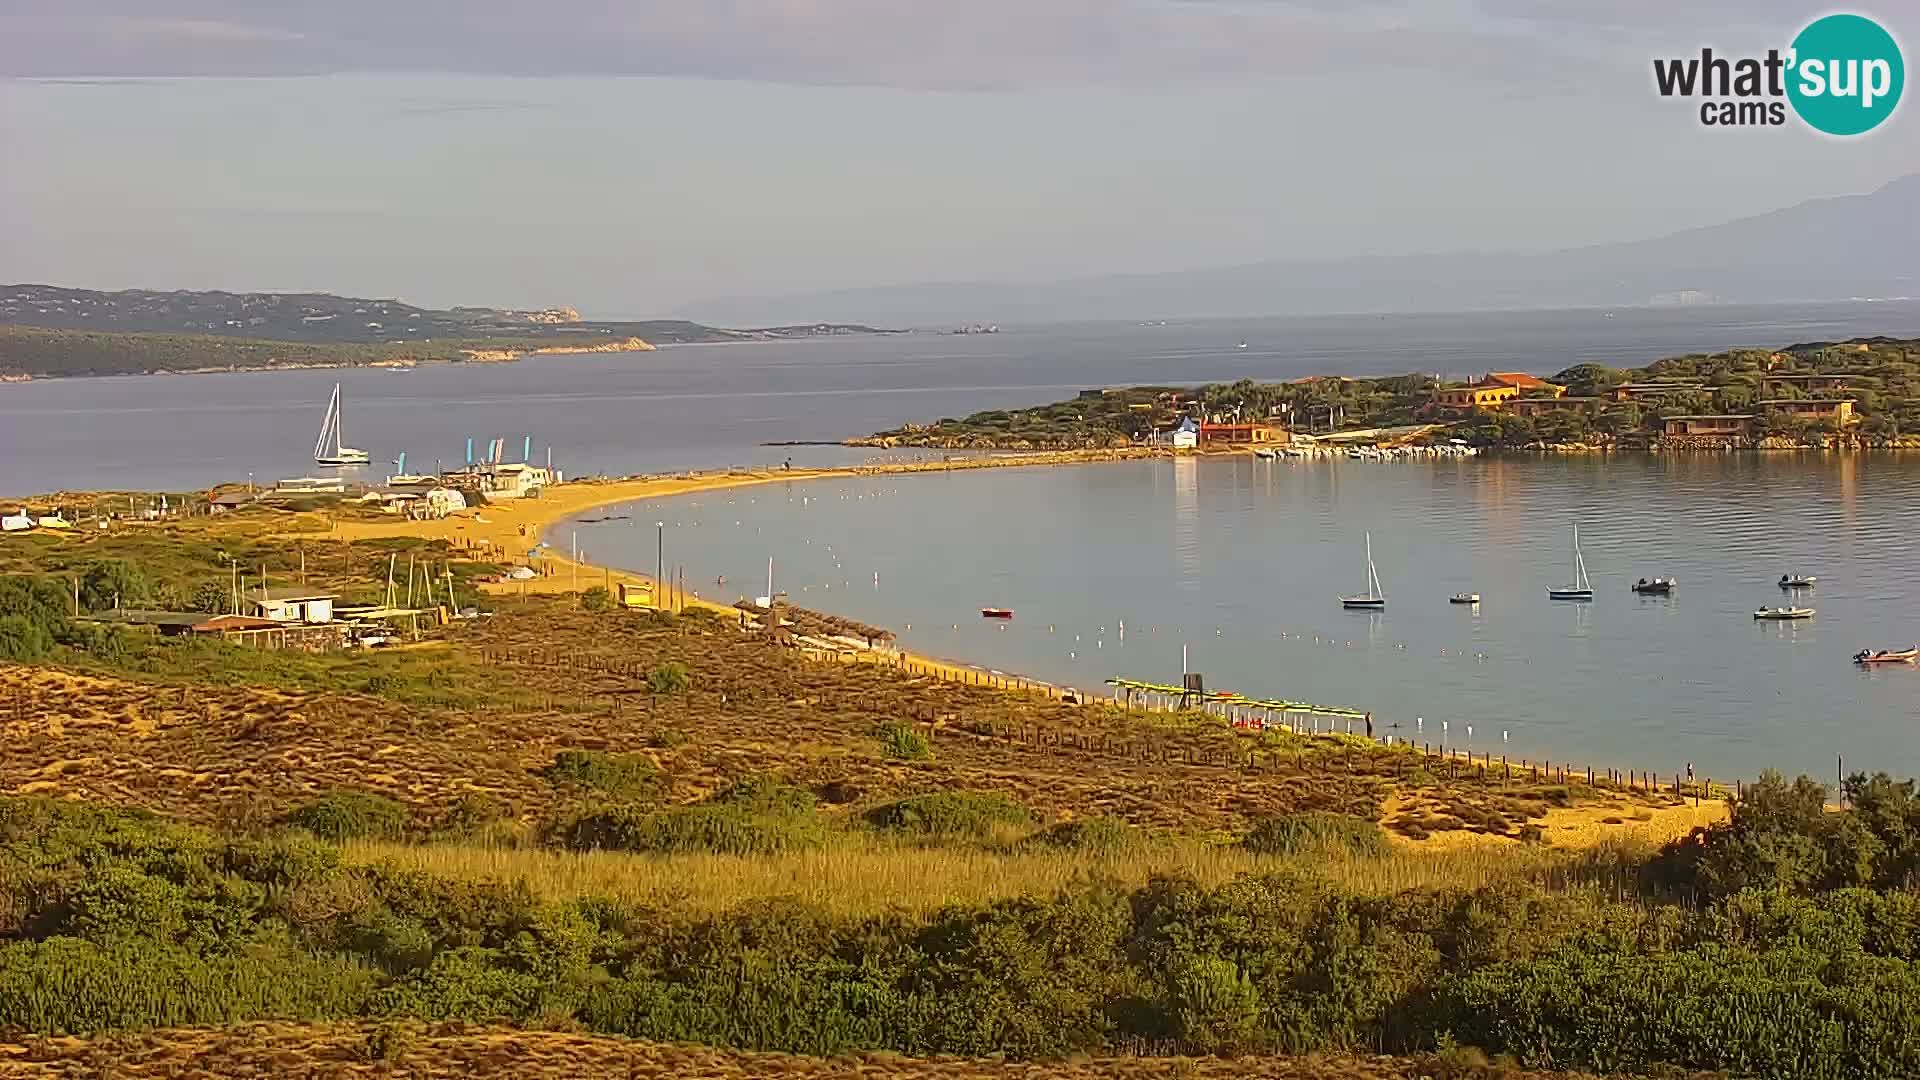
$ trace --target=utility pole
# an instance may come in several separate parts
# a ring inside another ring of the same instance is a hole
[[[656,575],[654,581],[656,591],[664,590],[664,521],[657,521]],[[656,595],[655,601],[658,608],[661,598]]]

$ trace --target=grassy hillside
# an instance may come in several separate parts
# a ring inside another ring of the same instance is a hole
[[[335,541],[318,515],[251,509],[217,517],[0,540],[0,1010],[14,1030],[92,1041],[37,1040],[22,1061],[84,1060],[120,1075],[195,1054],[234,1064],[244,1056],[219,1025],[301,1022],[260,1034],[278,1068],[336,1053],[359,1063],[508,1069],[505,1035],[443,1025],[489,1023],[814,1057],[772,1060],[533,1034],[515,1052],[551,1064],[559,1041],[595,1061],[831,1076],[823,1057],[869,1052],[1051,1061],[1100,1055],[1261,1054],[1236,1075],[1516,1076],[1479,1062],[1600,1072],[1719,1070],[1740,1076],[1851,1079],[1920,1073],[1919,803],[1912,784],[1856,776],[1842,793],[1770,777],[1747,787],[1730,817],[1623,784],[1542,781],[1343,737],[1239,732],[1202,713],[1153,714],[952,683],[877,664],[812,661],[724,617],[613,611],[599,594],[486,598],[491,611],[395,649],[314,654],[153,637],[72,617],[115,605],[217,607],[234,564],[364,597],[382,589],[389,561],[452,565],[464,601],[490,569],[435,541]],[[869,1075],[1010,1076],[1006,1064],[896,1061]],[[1208,1076],[1206,1062],[1108,1066],[1130,1076]],[[1327,1074],[1304,1054],[1341,1054]]]

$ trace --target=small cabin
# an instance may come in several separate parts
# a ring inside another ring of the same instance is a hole
[[[650,583],[623,582],[617,584],[616,596],[619,606],[627,608],[652,608],[654,604],[654,591]]]
[[[1194,449],[1198,447],[1200,427],[1188,416],[1179,426],[1172,430],[1170,437],[1171,444],[1174,449]]]
[[[255,589],[248,597],[249,607],[257,617],[283,623],[321,624],[333,622],[336,594],[303,588]]]

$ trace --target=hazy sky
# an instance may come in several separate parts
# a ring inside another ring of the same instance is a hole
[[[1658,234],[1828,195],[1864,191],[1920,167],[1920,106],[1911,101],[1870,137],[1826,140],[1797,127],[1727,131],[1701,128],[1692,107],[1652,94],[1650,57],[1780,46],[1826,5],[1770,0],[592,0],[0,0],[0,278],[97,287],[316,289],[439,304],[575,305],[590,315],[657,315],[702,298],[928,280],[1026,280],[1291,258],[1467,249],[1530,250]],[[1909,42],[1920,40],[1905,1],[1864,8]]]

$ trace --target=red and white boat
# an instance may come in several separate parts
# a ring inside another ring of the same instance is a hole
[[[988,607],[980,609],[982,618],[999,619],[1012,619],[1015,615],[1012,609]]]
[[[1867,665],[1879,663],[1912,663],[1920,656],[1920,645],[1903,649],[1862,650],[1853,657],[1856,663]]]

